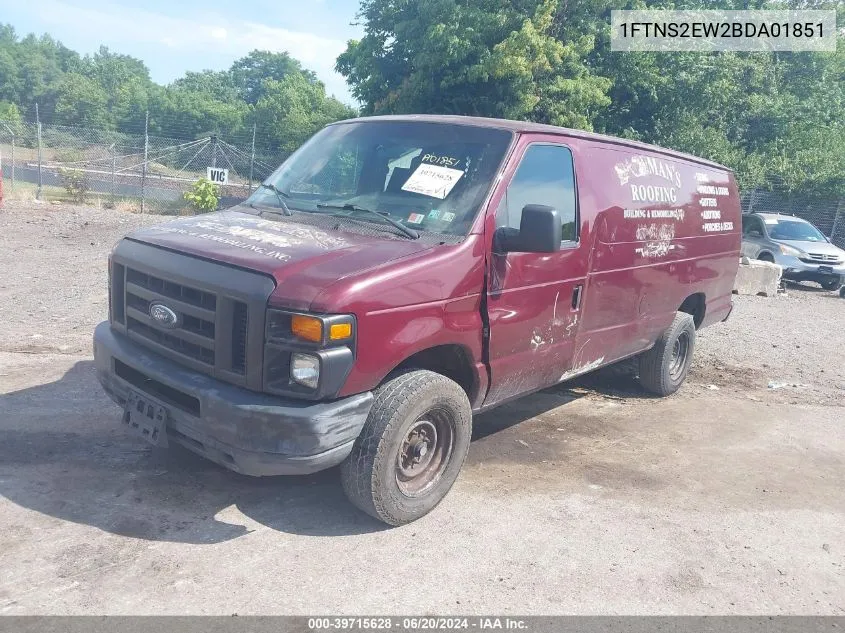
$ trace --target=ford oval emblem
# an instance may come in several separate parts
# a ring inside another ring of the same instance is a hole
[[[165,304],[158,302],[152,302],[149,307],[149,315],[156,325],[164,328],[171,329],[176,328],[179,324],[179,317],[177,313]]]

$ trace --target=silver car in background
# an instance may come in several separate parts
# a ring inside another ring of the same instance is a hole
[[[741,252],[743,256],[776,263],[783,268],[783,278],[795,281],[814,281],[820,284],[824,289],[833,290],[845,284],[845,251],[832,244],[815,226],[805,220],[792,216],[769,213],[751,213],[742,215],[743,230]]]

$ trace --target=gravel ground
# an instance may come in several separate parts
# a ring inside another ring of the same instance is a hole
[[[644,396],[625,367],[610,368],[573,384],[558,386],[479,416],[467,464],[453,491],[436,511],[412,525],[388,530],[354,510],[343,498],[334,470],[308,477],[252,479],[230,473],[184,451],[151,449],[122,431],[117,408],[104,397],[94,377],[90,353],[91,329],[106,316],[106,255],[124,233],[163,218],[67,206],[9,203],[0,215],[0,302],[0,613],[106,614],[373,613],[845,614],[845,502],[845,430],[843,426],[845,302],[833,294],[796,286],[777,298],[737,297],[730,321],[700,332],[692,377],[677,395],[662,400]]]
[[[58,204],[7,201],[0,213],[0,269],[4,273],[0,281],[0,300],[3,306],[3,318],[0,322],[0,351],[78,353],[91,349],[91,334],[93,326],[107,317],[107,255],[118,240],[136,228],[163,221],[162,216],[119,213],[113,210],[99,209]]]

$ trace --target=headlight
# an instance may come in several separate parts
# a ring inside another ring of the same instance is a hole
[[[320,359],[312,354],[295,353],[291,355],[290,370],[291,379],[296,382],[311,389],[316,389],[319,383],[320,373]]]
[[[315,315],[269,308],[266,315],[263,367],[263,390],[268,393],[314,400],[334,397],[342,387],[354,363],[357,332],[355,317],[350,314]]]
[[[803,252],[798,249],[794,248],[790,246],[781,244],[779,247],[782,254],[799,257],[803,255]]]

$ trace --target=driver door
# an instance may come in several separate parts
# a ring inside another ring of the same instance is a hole
[[[500,186],[506,188],[496,210],[496,226],[519,229],[523,206],[531,204],[546,205],[556,208],[562,220],[561,249],[552,253],[491,253],[489,259],[487,309],[489,317],[489,363],[491,371],[491,384],[485,402],[487,406],[557,383],[571,367],[588,265],[588,247],[578,239],[578,208],[573,151],[557,137],[526,140],[517,152],[520,159],[510,178],[505,178]]]

